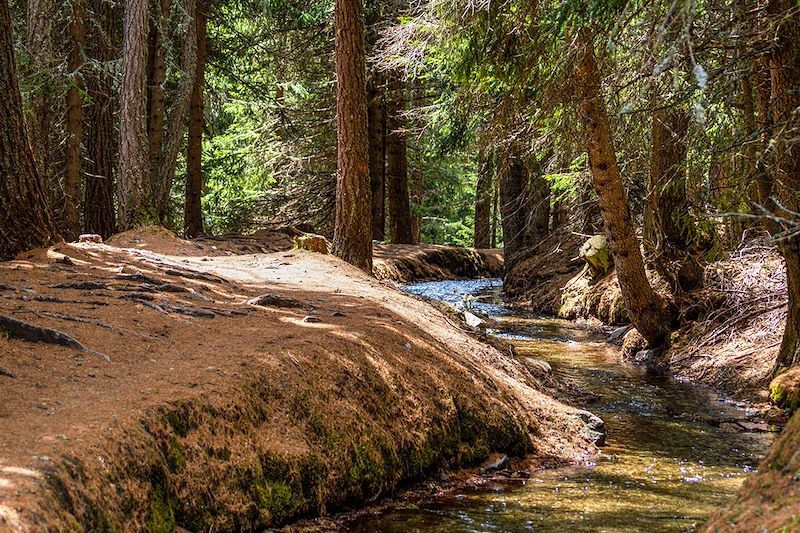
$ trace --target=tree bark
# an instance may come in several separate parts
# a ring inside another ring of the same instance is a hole
[[[84,30],[85,8],[82,0],[72,0],[72,17],[70,21],[70,35],[71,39],[67,62],[67,68],[71,75],[71,86],[66,94],[65,143],[63,220],[64,224],[64,237],[70,241],[77,239],[81,229],[80,218],[80,207],[82,152],[81,147],[83,136],[83,98],[84,86],[82,70],[84,59],[85,29]]]
[[[335,255],[367,272],[372,273],[372,237],[370,185],[368,158],[369,145],[367,107],[364,23],[362,0],[336,0],[334,8],[335,22],[335,47],[337,106],[337,178],[334,238],[333,246]]]
[[[490,247],[490,224],[493,176],[492,153],[484,149],[480,149],[478,155],[478,168],[476,188],[474,225],[474,239],[473,244],[475,248],[481,249]]]
[[[393,244],[413,244],[409,190],[406,125],[404,98],[404,83],[400,73],[396,71],[390,74],[390,78],[386,109],[387,117],[387,191],[389,238]]]
[[[203,182],[202,171],[202,141],[204,121],[203,91],[206,54],[206,34],[208,5],[206,0],[198,0],[197,13],[197,65],[189,109],[186,188],[184,210],[184,232],[187,237],[197,237],[203,233],[202,209],[201,203]]]
[[[411,216],[411,224],[412,244],[419,244],[421,240],[422,218],[422,207],[425,189],[424,178],[425,156],[424,146],[421,140],[425,125],[423,111],[426,104],[426,91],[424,85],[418,77],[414,83],[412,106],[414,112],[413,130],[416,135],[414,145],[416,156],[409,174],[409,180]]]
[[[120,229],[125,230],[158,222],[156,211],[152,201],[151,186],[148,161],[148,142],[146,126],[146,78],[148,19],[148,0],[126,0],[124,25],[123,64],[123,74],[120,119],[120,130],[119,165],[117,195],[119,206],[119,219]]]
[[[59,238],[47,204],[28,140],[22,108],[22,101],[17,78],[12,36],[12,29],[7,0],[0,0],[0,72],[4,73],[0,78],[0,161],[0,260],[12,259],[19,252],[36,247],[48,245]]]
[[[39,178],[44,186],[52,175],[52,159],[50,147],[50,135],[53,112],[52,84],[49,80],[49,75],[44,75],[45,82],[39,84],[31,98],[31,113],[29,120],[30,142]],[[32,59],[31,71],[40,75],[50,72],[54,61],[53,54],[52,24],[54,13],[52,0],[28,0],[27,7],[27,46]]]
[[[112,4],[104,0],[93,0],[93,10],[97,18],[96,30],[91,31],[88,45],[93,58],[98,65],[88,74],[87,89],[91,102],[87,110],[86,144],[87,158],[85,170],[84,232],[100,234],[105,239],[115,232],[114,187],[114,163],[116,156],[115,143],[113,81],[107,64],[114,59],[114,47],[112,43],[114,28],[114,16]]]
[[[155,3],[159,8],[156,14],[151,19],[149,35],[147,97],[147,130],[148,138],[149,178],[152,184],[150,188],[153,192],[160,190],[160,173],[164,148],[166,91],[165,89],[167,48],[166,44],[171,0],[159,0]],[[155,205],[159,208],[158,200],[154,199]]]
[[[800,139],[800,118],[797,113],[800,102],[800,8],[794,0],[770,0],[767,7],[769,16],[775,26],[773,47],[768,57],[771,74],[771,106],[774,123],[774,136],[772,140],[776,150],[775,176],[773,185],[780,205],[777,205],[779,249],[785,261],[788,293],[788,310],[784,332],[775,368],[777,372],[784,368],[800,364],[800,214]]]
[[[368,125],[369,147],[369,163],[372,206],[372,239],[382,242],[385,238],[385,180],[386,130],[384,94],[380,77],[378,71],[374,72],[368,85]]]
[[[613,140],[604,102],[601,92],[601,78],[594,51],[593,40],[582,33],[579,38],[582,49],[576,72],[576,88],[581,102],[580,106],[594,186],[598,196],[605,232],[613,257],[617,276],[625,306],[632,323],[651,346],[660,346],[668,336],[670,318],[660,297],[653,291],[646,277],[643,260],[625,194],[617,162]]]

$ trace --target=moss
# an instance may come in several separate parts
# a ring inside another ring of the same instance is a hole
[[[166,428],[171,428],[179,437],[186,437],[191,430],[195,429],[196,424],[191,418],[191,413],[190,404],[183,402],[176,402],[169,408],[164,408],[162,412],[162,419]]]
[[[259,516],[257,527],[266,527],[280,524],[295,516],[303,505],[304,500],[302,495],[297,494],[293,488],[284,482],[265,482],[256,483],[253,487],[253,492],[258,510]]]
[[[171,471],[176,471],[184,467],[186,460],[184,451],[177,439],[173,434],[170,438],[167,448],[166,459]]]
[[[770,402],[779,407],[786,409],[790,415],[796,411],[800,405],[800,392],[797,391],[796,387],[788,387],[779,379],[775,379],[769,387],[770,393]]]
[[[162,484],[155,486],[151,496],[149,517],[144,529],[149,533],[170,533],[174,531],[176,525],[175,512],[178,507],[178,502],[176,497]]]

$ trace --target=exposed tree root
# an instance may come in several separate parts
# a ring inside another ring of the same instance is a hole
[[[37,326],[8,316],[0,315],[0,327],[10,338],[17,338],[33,342],[39,342],[58,345],[73,348],[94,355],[107,362],[110,361],[109,357],[103,354],[94,351],[88,348],[75,338],[63,332],[48,328]]]

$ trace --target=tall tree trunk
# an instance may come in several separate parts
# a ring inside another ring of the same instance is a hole
[[[188,20],[185,25],[181,63],[182,76],[171,107],[167,116],[165,134],[158,174],[158,181],[154,185],[154,202],[159,220],[164,226],[169,226],[171,210],[170,195],[177,165],[177,159],[182,145],[183,133],[187,118],[197,67],[197,0],[184,0],[184,8]]]
[[[76,240],[81,229],[79,208],[80,204],[82,151],[81,147],[83,136],[83,98],[84,86],[82,70],[84,59],[85,29],[84,30],[85,8],[82,0],[72,0],[72,16],[70,22],[70,35],[71,39],[67,62],[67,68],[72,77],[71,84],[66,96],[65,138],[64,189],[64,202],[62,215],[64,220],[64,237],[68,240]]]
[[[16,70],[13,46],[12,29],[7,0],[0,0],[0,70],[3,74],[0,78],[0,157],[0,260],[9,260],[21,251],[49,244],[58,240],[57,232],[47,205],[28,140]]]
[[[620,175],[612,136],[604,101],[601,92],[601,79],[594,51],[593,40],[581,32],[579,39],[582,49],[576,72],[576,88],[581,102],[580,106],[594,186],[598,196],[605,232],[614,261],[617,276],[625,306],[632,323],[651,346],[661,345],[668,335],[670,318],[660,297],[653,291],[646,277],[643,260]]]
[[[418,77],[414,83],[412,106],[415,112],[414,117],[413,131],[416,139],[413,144],[416,155],[409,174],[409,181],[411,212],[411,222],[412,244],[419,244],[421,240],[422,218],[421,210],[425,191],[424,178],[425,155],[422,135],[425,127],[423,110],[426,104],[426,91],[424,85]]]
[[[197,64],[190,102],[189,113],[186,186],[184,212],[184,232],[187,237],[195,237],[203,234],[202,211],[201,203],[203,182],[202,171],[202,141],[204,121],[203,92],[206,54],[207,0],[198,0],[197,23]]]
[[[119,206],[119,219],[120,229],[124,230],[159,222],[152,200],[151,185],[149,174],[148,143],[146,125],[146,78],[148,19],[148,0],[126,0],[124,26],[122,96],[121,94],[119,165],[117,195]]]
[[[527,189],[528,175],[524,163],[518,154],[510,153],[499,173],[499,207],[503,234],[504,252],[504,264],[505,272],[510,272],[516,264],[525,245],[525,235],[528,212],[527,197]]]
[[[166,93],[165,86],[168,31],[171,0],[157,0],[158,9],[155,15],[151,18],[149,35],[147,97],[147,132],[148,136],[149,178],[152,184],[151,189],[154,193],[160,189],[160,170],[163,154],[165,119]],[[153,202],[159,208],[158,198]]]
[[[337,106],[337,179],[334,238],[333,247],[336,255],[367,272],[372,273],[372,237],[370,183],[368,160],[369,147],[367,107],[364,22],[362,0],[336,0],[334,8],[335,20],[335,47]]]
[[[788,295],[788,310],[783,337],[776,364],[776,370],[800,364],[800,214],[800,122],[797,111],[800,106],[800,19],[800,8],[794,0],[769,0],[768,13],[775,26],[773,47],[769,56],[769,64],[772,75],[771,84],[773,118],[775,127],[773,142],[776,149],[776,159],[774,188],[780,203],[775,214],[780,217],[779,248],[785,260]]]
[[[480,249],[490,247],[490,224],[493,176],[492,152],[482,147],[478,154],[478,166],[475,201],[474,234],[474,247]]]
[[[379,74],[376,70],[372,75],[368,87],[368,126],[369,148],[369,164],[372,206],[372,239],[382,242],[385,238],[385,183],[386,125],[384,109],[384,92]]]
[[[387,191],[389,238],[393,244],[413,244],[408,175],[407,143],[405,110],[404,83],[400,73],[396,71],[390,74],[390,78],[386,109],[387,117]]]
[[[85,171],[84,232],[95,233],[107,238],[115,232],[115,216],[113,190],[114,161],[116,157],[115,144],[113,82],[108,65],[114,58],[113,34],[114,30],[114,16],[112,4],[104,0],[93,0],[93,10],[97,18],[96,29],[91,31],[88,43],[93,58],[97,64],[88,77],[87,89],[91,102],[87,110],[86,146],[87,156]]]
[[[492,181],[492,210],[491,217],[490,240],[490,248],[496,248],[497,246],[498,229],[500,196],[499,189],[499,177],[495,171]],[[493,155],[493,161],[494,159],[494,153]]]
[[[55,14],[52,0],[27,0],[27,46],[32,60],[31,71],[40,75],[44,74],[44,82],[39,84],[31,98],[31,113],[29,126],[31,146],[39,177],[42,181],[44,186],[52,175],[52,159],[50,147],[50,136],[54,104],[52,95],[53,89],[49,74],[51,70],[54,60],[52,32],[52,22]]]

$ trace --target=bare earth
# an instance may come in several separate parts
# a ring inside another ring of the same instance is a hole
[[[0,315],[67,334],[84,345],[85,350],[19,339],[6,329],[0,337],[0,530],[36,531],[76,529],[157,530],[251,530],[369,502],[431,472],[479,462],[492,451],[528,456],[532,463],[576,460],[594,449],[578,435],[581,424],[571,409],[541,393],[540,378],[513,358],[477,341],[441,312],[330,256],[288,249],[286,237],[266,234],[251,241],[182,241],[160,229],[125,234],[106,244],[63,244],[0,264]],[[260,295],[268,295],[256,305],[247,301]],[[273,253],[240,254],[257,249]]]

